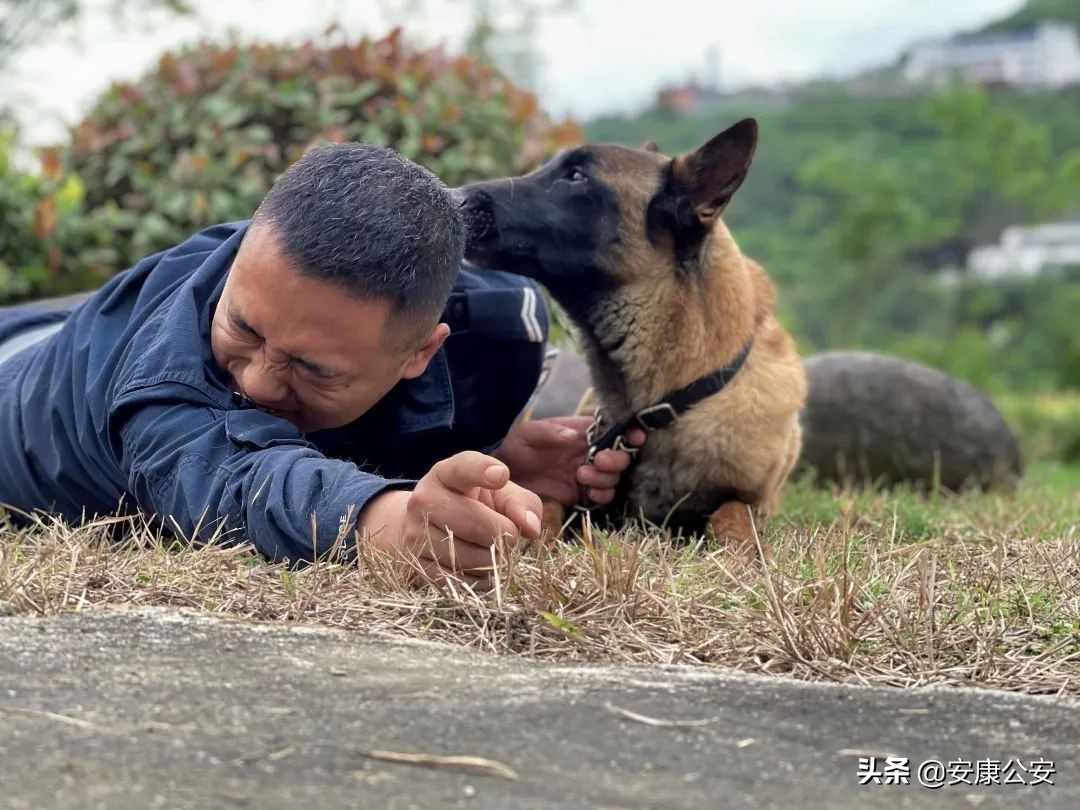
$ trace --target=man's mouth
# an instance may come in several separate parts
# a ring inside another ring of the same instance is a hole
[[[295,412],[267,407],[256,404],[255,407],[259,410],[265,413],[294,423],[294,424],[298,422],[298,416]]]
[[[295,416],[289,411],[269,407],[251,399],[239,391],[233,392],[244,401],[262,412],[281,418],[287,419],[293,421]]]

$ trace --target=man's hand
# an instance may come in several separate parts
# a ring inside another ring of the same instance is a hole
[[[592,465],[585,464],[588,446],[585,434],[592,420],[585,415],[522,421],[514,426],[494,455],[509,467],[511,480],[544,498],[550,498],[568,507],[579,502],[579,487],[587,488],[586,493],[591,501],[598,504],[607,504],[613,499],[620,474],[628,468],[631,460],[629,454],[623,451],[605,450],[598,453]],[[638,427],[627,433],[627,441],[634,446],[641,446],[645,440],[645,432]]]
[[[435,579],[448,572],[460,573],[468,582],[481,582],[488,577],[492,564],[491,547],[500,536],[513,546],[524,537],[531,540],[539,538],[542,507],[537,495],[510,481],[507,466],[498,460],[475,451],[466,451],[439,462],[420,480],[412,491],[390,491],[373,498],[360,514],[359,529],[368,531],[371,543],[378,548],[418,559],[428,575]]]

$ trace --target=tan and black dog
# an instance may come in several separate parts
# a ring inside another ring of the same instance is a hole
[[[798,415],[806,394],[805,377],[794,342],[773,316],[775,289],[760,265],[743,255],[719,216],[748,173],[757,142],[757,122],[747,118],[715,136],[698,150],[674,159],[658,153],[651,143],[641,151],[613,145],[588,145],[565,151],[528,176],[470,184],[459,190],[469,235],[467,257],[476,265],[497,267],[534,278],[545,286],[571,317],[591,372],[596,400],[605,420],[590,437],[595,447],[621,446],[620,435],[636,423],[648,427],[648,439],[619,489],[618,508],[685,532],[701,532],[711,525],[716,534],[744,542],[757,541],[750,510],[765,519],[775,508],[781,487],[800,453],[801,435]]]

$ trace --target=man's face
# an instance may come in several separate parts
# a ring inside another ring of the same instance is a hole
[[[261,409],[292,422],[304,433],[344,425],[363,415],[400,380],[421,375],[450,330],[440,323],[421,346],[405,343],[412,325],[388,324],[389,304],[383,300],[361,301],[349,296],[336,284],[302,275],[279,249],[270,227],[256,224],[248,232],[231,269],[213,319],[211,334],[212,351],[217,365],[230,378],[232,386]]]

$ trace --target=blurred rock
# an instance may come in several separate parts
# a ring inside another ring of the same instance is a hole
[[[873,353],[841,351],[810,356],[804,361],[809,380],[809,397],[802,416],[805,432],[800,468],[814,468],[820,480],[849,480],[862,484],[878,481],[887,484],[907,482],[923,487],[933,483],[937,466],[940,485],[955,492],[973,486],[985,489],[1014,489],[1023,471],[1017,439],[990,399],[969,385],[940,371],[895,357]]]
[[[589,370],[583,358],[572,349],[567,347],[559,347],[558,354],[548,378],[541,389],[531,411],[531,418],[537,419],[574,414],[584,394],[591,384]]]

